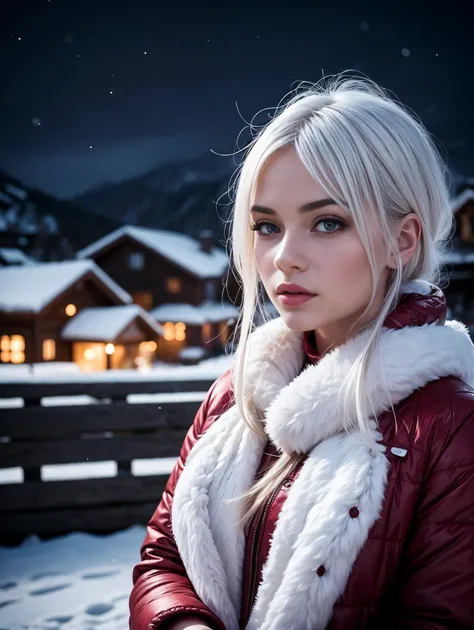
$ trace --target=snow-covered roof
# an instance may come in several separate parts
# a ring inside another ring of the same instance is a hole
[[[101,269],[92,260],[74,261],[34,264],[27,266],[8,266],[0,268],[0,311],[13,312],[25,312],[36,313],[42,310],[57,297],[82,277],[90,272],[116,296],[117,300],[123,303],[132,303],[132,298]]]
[[[151,315],[159,322],[182,322],[189,325],[201,325],[207,322],[218,322],[230,319],[234,319],[238,317],[239,311],[236,307],[229,303],[223,303],[207,301],[198,306],[181,303],[174,304],[168,303],[157,307],[151,311]]]
[[[200,325],[205,323],[205,320],[202,314],[197,307],[189,304],[179,303],[175,304],[164,304],[152,310],[151,313],[155,320],[161,322],[182,322],[191,325]]]
[[[474,201],[474,190],[469,188],[468,188],[458,195],[451,200],[451,209],[454,214],[463,206],[469,201]]]
[[[71,319],[64,327],[61,333],[62,338],[66,340],[113,341],[120,336],[126,327],[138,317],[148,325],[158,336],[162,334],[162,328],[143,308],[134,304],[126,305],[103,307],[93,307],[84,309]]]
[[[470,264],[474,263],[474,251],[465,251],[458,249],[454,249],[450,251],[446,251],[441,254],[441,261],[445,264]]]
[[[128,236],[138,242],[170,260],[178,266],[198,277],[207,278],[220,277],[226,271],[228,264],[228,258],[226,252],[219,248],[213,248],[209,254],[200,250],[200,242],[186,235],[174,232],[134,226],[123,226],[81,250],[75,255],[80,259],[93,257],[105,248],[111,245],[124,236]]]
[[[7,264],[12,265],[26,265],[33,264],[34,260],[31,258],[21,250],[17,248],[0,248],[0,258],[6,261]]]
[[[205,349],[201,347],[190,346],[182,349],[179,354],[180,359],[199,360],[205,357],[207,353]]]

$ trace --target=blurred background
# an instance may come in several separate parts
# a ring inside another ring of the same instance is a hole
[[[470,2],[457,0],[438,5],[424,0],[389,2],[336,0],[332,2],[159,2],[151,0],[0,0],[0,526],[0,606],[4,628],[67,628],[126,628],[126,600],[144,526],[155,507],[186,430],[211,382],[232,365],[232,335],[239,312],[240,295],[226,251],[229,179],[239,160],[238,149],[249,139],[248,124],[268,121],[268,110],[299,84],[349,69],[379,82],[418,115],[433,135],[452,175],[451,204],[457,230],[444,255],[443,281],[450,313],[474,330],[474,50]]]

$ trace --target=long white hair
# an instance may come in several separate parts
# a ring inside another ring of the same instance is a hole
[[[270,122],[257,131],[235,176],[231,240],[233,264],[240,278],[243,300],[238,326],[239,343],[237,348],[234,376],[235,400],[244,419],[254,431],[264,431],[262,419],[245,393],[244,376],[256,315],[265,319],[254,252],[254,233],[250,229],[249,210],[253,203],[259,175],[270,156],[283,147],[293,146],[300,159],[317,184],[352,217],[368,256],[372,271],[373,291],[369,309],[375,296],[381,270],[377,269],[371,235],[374,224],[379,229],[388,250],[394,253],[398,261],[397,268],[390,273],[383,304],[371,328],[367,344],[346,381],[341,395],[356,401],[357,423],[368,440],[369,433],[367,422],[370,410],[365,407],[362,395],[368,359],[375,350],[384,319],[397,303],[402,283],[414,280],[437,282],[439,277],[439,255],[451,233],[453,222],[449,203],[448,172],[430,136],[419,120],[393,99],[378,85],[366,79],[355,79],[343,75],[295,90],[276,110]],[[298,463],[302,456],[283,454],[277,463],[243,496],[243,519],[248,520]],[[394,227],[398,221],[413,211],[421,221],[421,237],[412,259],[403,268],[399,257]]]

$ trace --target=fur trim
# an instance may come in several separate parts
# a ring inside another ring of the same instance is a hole
[[[274,531],[271,548],[248,626],[248,630],[285,630],[289,627],[323,629],[329,622],[334,604],[343,592],[354,562],[381,510],[385,488],[388,464],[374,418],[430,381],[446,375],[454,375],[474,386],[474,351],[466,329],[460,322],[395,330],[383,328],[379,343],[379,353],[369,362],[365,395],[374,417],[369,422],[370,441],[366,441],[357,427],[344,432],[342,401],[338,395],[345,378],[367,340],[367,331],[325,356],[319,363],[300,372],[303,360],[302,334],[287,329],[281,320],[277,319],[258,329],[252,336],[246,386],[254,401],[264,411],[267,433],[284,452],[310,452],[298,477],[290,489]],[[250,431],[234,406],[222,415],[196,444],[190,454],[175,490],[172,511],[173,533],[186,570],[199,597],[221,619],[228,630],[238,630],[241,599],[245,538],[239,519],[237,498],[252,485],[261,460],[267,439]],[[351,519],[348,512],[353,505],[360,509],[359,519]],[[327,572],[320,578],[315,569],[323,564]]]

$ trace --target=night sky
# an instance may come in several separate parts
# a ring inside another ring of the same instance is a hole
[[[467,2],[450,1],[436,8],[428,0],[392,2],[347,0],[292,2],[164,2],[160,0],[0,0],[0,168],[33,186],[62,197],[71,197],[106,181],[116,181],[138,175],[163,162],[196,156],[211,149],[220,153],[233,152],[238,132],[261,108],[272,107],[299,81],[316,81],[323,75],[350,69],[359,70],[388,88],[419,115],[442,145],[452,167],[468,176],[474,176],[474,35]]]

